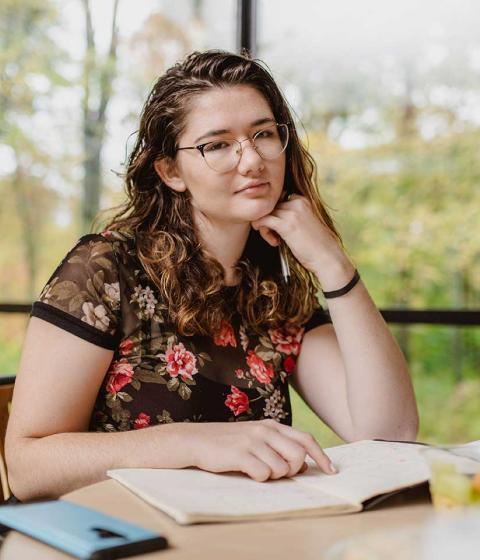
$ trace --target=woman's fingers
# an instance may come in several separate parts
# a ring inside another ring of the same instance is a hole
[[[330,467],[331,462],[316,441],[310,434],[279,423],[271,419],[258,421],[231,423],[213,423],[195,428],[200,437],[195,438],[197,445],[193,465],[211,472],[242,472],[256,481],[263,482],[267,480],[294,476],[308,469],[305,459],[307,454],[314,459],[320,468],[327,473],[333,473]]]
[[[309,433],[298,430],[289,426],[286,426],[276,422],[277,426],[276,427],[279,432],[289,437],[302,446],[307,454],[315,461],[321,470],[328,474],[335,474],[337,471],[330,460],[313,436]]]
[[[287,470],[283,475],[289,477],[296,475],[298,473],[305,461],[306,451],[303,446],[281,432],[273,429],[268,438],[268,445],[275,450],[278,455],[286,462]]]
[[[282,220],[272,214],[270,214],[252,222],[251,221],[251,225],[255,230],[259,230],[262,228],[267,228],[274,231],[278,233],[282,228]]]
[[[261,227],[260,226],[259,231],[262,237],[272,246],[278,246],[280,242],[280,237],[270,229],[266,227]]]
[[[263,461],[251,453],[245,453],[242,458],[240,470],[254,480],[258,482],[264,482],[268,480],[271,476],[271,470],[269,466]]]
[[[270,471],[270,479],[279,479],[288,476],[291,470],[291,466],[287,460],[282,455],[278,453],[276,449],[267,443],[260,445],[252,452],[255,456],[269,467]]]
[[[308,471],[308,464],[305,462],[304,462],[301,468],[298,472],[298,474],[300,474],[306,471],[307,469]]]

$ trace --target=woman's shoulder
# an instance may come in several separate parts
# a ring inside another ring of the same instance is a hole
[[[111,244],[112,248],[116,251],[121,251],[130,252],[135,250],[136,242],[136,238],[134,234],[130,232],[124,231],[109,230],[105,230],[101,232],[96,234],[91,234],[99,241],[107,242]]]
[[[78,247],[93,247],[105,249],[108,247],[115,251],[124,250],[135,247],[135,237],[132,233],[108,230],[103,230],[105,231],[85,234],[78,238],[71,250],[74,250]]]
[[[103,282],[118,282],[120,276],[131,269],[135,270],[136,266],[132,259],[136,257],[134,239],[122,233],[106,231],[101,233],[90,233],[80,237],[62,259],[40,295],[40,301],[48,293],[62,289],[62,296],[67,287],[83,285],[87,288],[93,286],[98,288]]]
[[[135,237],[132,233],[118,231],[107,230],[97,233],[90,233],[80,237],[66,257],[68,259],[73,252],[78,257],[89,259],[93,258],[97,259],[101,257],[117,261],[118,263],[125,262],[132,258],[136,258],[136,242]]]

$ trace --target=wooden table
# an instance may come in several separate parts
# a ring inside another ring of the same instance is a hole
[[[67,494],[63,499],[94,508],[160,532],[166,536],[170,544],[170,549],[134,557],[143,559],[184,560],[244,560],[248,559],[303,560],[321,560],[330,546],[341,539],[381,529],[392,529],[424,523],[434,514],[425,491],[395,497],[372,510],[350,515],[256,522],[210,524],[180,526],[170,518],[144,502],[114,480],[107,480]],[[0,560],[15,559],[56,560],[72,558],[16,532],[10,532],[0,550]]]

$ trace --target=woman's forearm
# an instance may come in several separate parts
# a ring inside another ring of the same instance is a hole
[[[137,468],[148,467],[171,468],[183,468],[192,465],[188,435],[191,431],[187,423],[173,423],[125,432],[103,433],[76,432],[55,434],[40,438],[15,438],[7,442],[6,453],[10,485],[15,496],[22,500],[42,498],[55,498],[81,487],[106,479],[106,471],[115,468]]]
[[[328,300],[328,306],[345,367],[347,383],[347,399],[356,439],[375,436],[393,439],[415,439],[418,428],[418,415],[413,389],[405,359],[397,343],[361,280],[351,291],[340,297]],[[352,276],[354,268],[348,260],[327,268],[331,276],[318,276],[325,292],[346,285]]]
[[[271,418],[257,421],[239,422],[181,422],[147,428],[137,431],[114,433],[61,433],[42,438],[19,441],[11,440],[13,444],[7,454],[11,478],[10,482],[15,495],[22,500],[35,498],[56,497],[83,486],[106,479],[106,471],[113,468],[183,468],[191,466],[210,472],[241,472],[259,482],[293,476],[305,470],[307,454],[311,457],[322,471],[333,475],[330,460],[310,434],[279,423]]]

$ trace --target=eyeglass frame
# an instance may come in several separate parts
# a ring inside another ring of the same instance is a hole
[[[262,160],[268,159],[261,156],[257,150],[255,143],[255,137],[266,129],[274,125],[279,126],[285,125],[287,128],[288,137],[287,142],[285,146],[281,152],[276,157],[279,157],[285,150],[288,145],[290,139],[289,128],[290,122],[282,123],[275,122],[258,131],[251,137],[250,136],[240,141],[233,138],[230,139],[236,142],[240,145],[240,152],[237,164],[232,168],[233,171],[240,161],[243,154],[243,142],[250,140],[252,146],[256,153],[260,156]],[[208,167],[214,171],[218,172],[218,171],[209,166],[206,160],[204,153],[204,148],[209,144],[217,141],[213,140],[199,145],[186,147],[180,147],[176,148],[175,152],[182,150],[196,149],[200,152],[205,163]],[[277,158],[270,158],[273,159]]]

